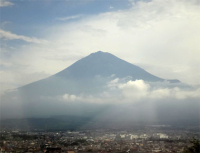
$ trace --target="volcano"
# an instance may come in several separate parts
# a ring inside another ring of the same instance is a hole
[[[10,118],[17,117],[21,118],[34,117],[45,117],[61,115],[84,116],[88,117],[100,115],[99,120],[110,120],[121,119],[121,121],[136,121],[140,120],[145,122],[148,121],[156,121],[156,120],[169,122],[173,118],[173,122],[177,122],[177,120],[184,121],[185,120],[190,121],[192,116],[197,122],[199,113],[198,102],[195,100],[191,100],[189,104],[186,100],[182,100],[177,101],[173,99],[162,99],[162,103],[158,100],[155,102],[148,102],[148,99],[134,103],[138,95],[141,95],[140,90],[135,91],[131,89],[128,94],[132,96],[131,103],[126,103],[123,99],[123,94],[120,98],[120,94],[119,90],[111,89],[110,84],[119,80],[125,84],[129,81],[133,82],[138,80],[148,87],[146,84],[155,85],[154,89],[159,89],[158,86],[168,83],[169,87],[165,87],[163,91],[168,91],[168,88],[180,86],[182,83],[178,80],[169,80],[158,77],[137,66],[123,60],[109,53],[99,51],[86,56],[65,69],[49,77],[26,85],[18,88],[15,90],[7,92],[1,97],[1,118]],[[103,101],[109,94],[113,96],[108,100],[112,102],[100,104],[96,101]],[[120,105],[115,105],[115,102],[120,100],[121,98]]]
[[[149,73],[143,69],[137,66],[127,62],[111,54],[106,52],[98,51],[87,56],[79,60],[67,68],[56,74],[42,80],[38,81],[32,83],[19,88],[17,89],[23,93],[27,96],[32,96],[36,97],[44,95],[46,96],[51,95],[57,95],[66,93],[66,92],[70,94],[89,93],[101,92],[104,84],[113,78],[110,76],[115,76],[115,78],[124,78],[129,77],[133,80],[143,80],[149,82],[162,82],[167,81],[171,83],[179,83],[179,80],[168,80],[160,78]]]

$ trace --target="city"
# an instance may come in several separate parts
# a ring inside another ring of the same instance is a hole
[[[154,126],[136,127],[132,129],[126,130],[119,129],[99,130],[92,130],[70,131],[47,131],[36,129],[34,131],[30,131],[8,130],[10,131],[2,130],[1,133],[1,140],[0,142],[1,152],[63,152],[74,153],[78,152],[83,153],[89,152],[102,153],[110,152],[117,153],[163,153],[170,152],[172,153],[183,152],[186,147],[192,147],[191,140],[200,138],[200,131],[197,129],[200,127],[192,128],[174,128],[167,126],[161,125],[163,126]]]

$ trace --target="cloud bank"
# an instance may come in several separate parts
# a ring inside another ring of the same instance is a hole
[[[122,79],[117,78],[107,83],[108,90],[105,91],[97,95],[90,95],[82,94],[78,95],[72,94],[64,94],[60,100],[62,100],[68,102],[79,102],[100,103],[110,103],[114,104],[127,103],[135,103],[143,101],[143,102],[158,101],[162,102],[162,100],[166,100],[166,99],[171,100],[175,100],[196,99],[200,99],[200,88],[194,89],[182,89],[178,87],[168,88],[159,87],[155,87],[142,80],[136,80],[134,81],[130,80],[126,82]]]

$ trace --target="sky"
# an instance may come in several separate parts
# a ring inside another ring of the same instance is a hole
[[[177,79],[184,83],[195,86],[200,86],[200,4],[199,0],[123,0],[40,0],[0,0],[0,90],[0,94],[9,89],[13,89],[38,80],[45,78],[66,68],[78,60],[90,54],[99,50],[113,54],[122,59],[139,66],[152,74],[165,79]],[[69,95],[64,95],[64,98],[69,98]],[[126,86],[121,86],[122,90]]]

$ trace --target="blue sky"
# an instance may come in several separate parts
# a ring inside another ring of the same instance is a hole
[[[193,85],[200,85],[200,43],[200,7],[199,0],[188,1],[186,0],[150,0],[152,1],[140,0],[136,1],[130,0],[70,0],[0,0],[0,27],[0,37],[1,49],[0,56],[1,60],[0,67],[0,74],[1,92],[10,89],[16,88],[59,72],[81,58],[99,50],[111,53],[131,63],[138,65],[153,74],[166,79],[178,79],[185,83]]]
[[[86,15],[93,15],[105,12],[114,11],[122,9],[130,8],[130,2],[127,0],[122,1],[110,0],[105,1],[99,0],[43,0],[42,1],[36,0],[16,0],[14,1],[10,1],[13,5],[6,7],[1,7],[1,23],[4,24],[8,22],[6,26],[1,26],[6,30],[10,30],[20,35],[37,36],[41,36],[41,29],[46,27],[51,26],[58,24],[63,21],[59,21],[58,18],[64,18],[72,16],[81,15],[79,14]],[[74,18],[69,21],[75,20]]]

